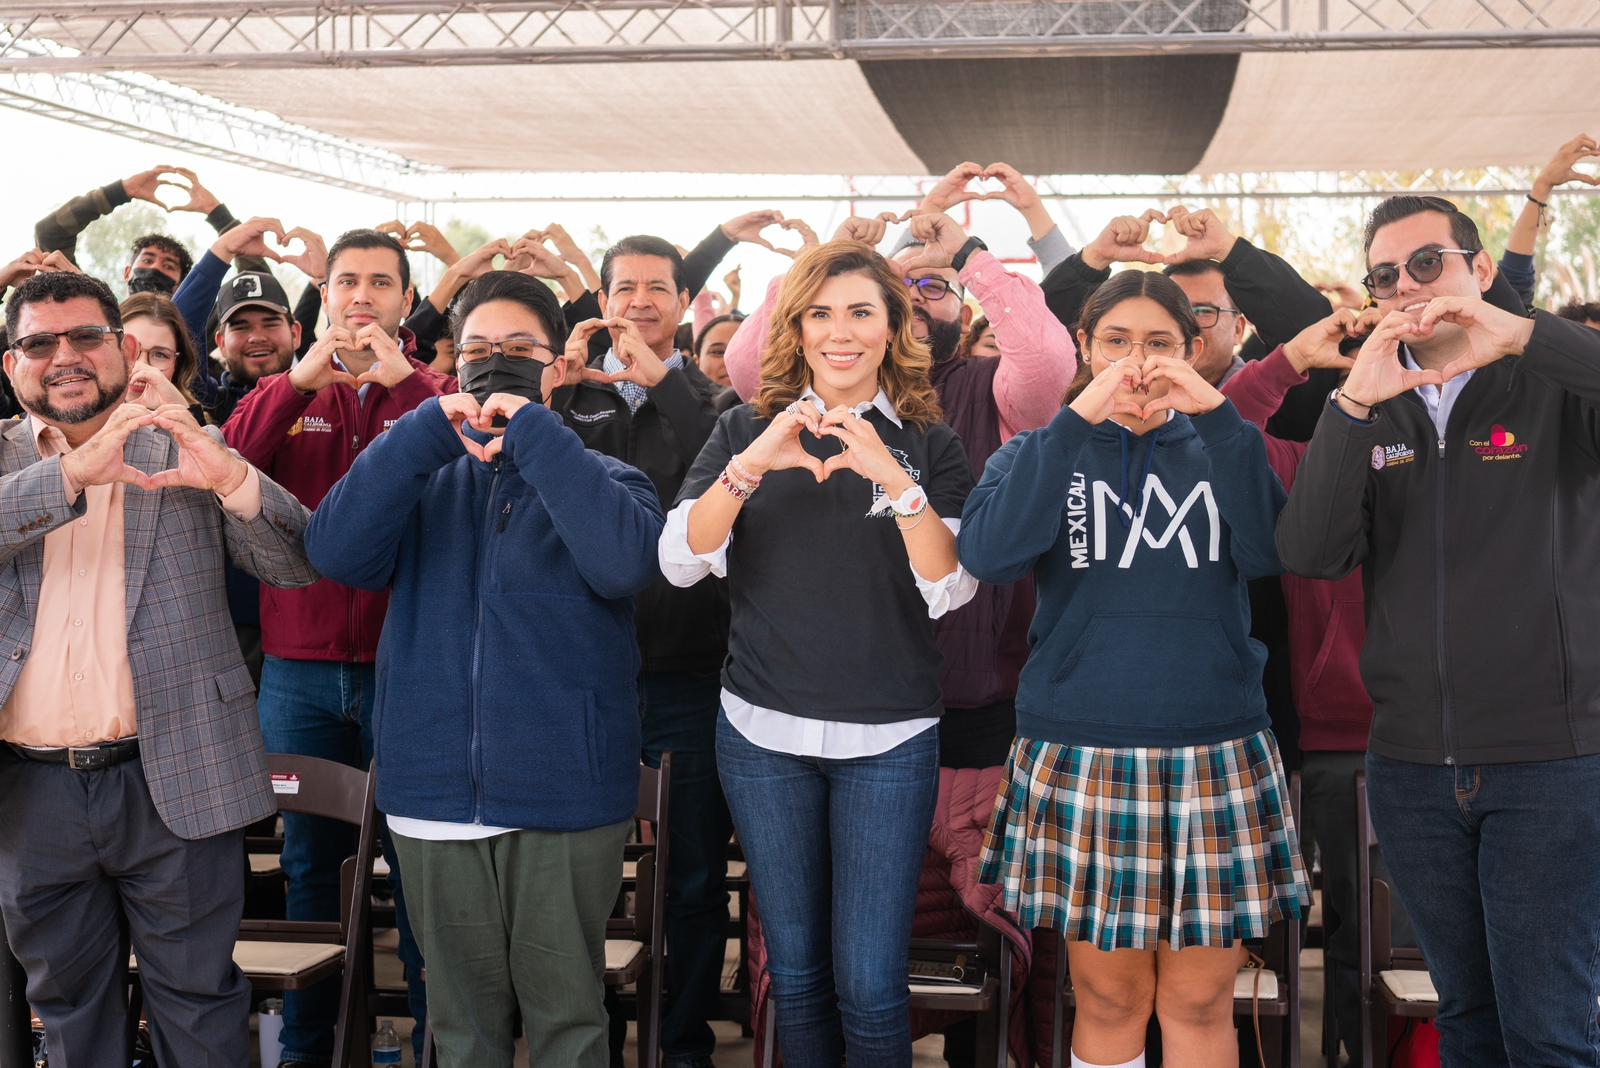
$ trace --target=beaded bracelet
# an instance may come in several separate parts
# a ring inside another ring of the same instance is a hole
[[[763,476],[752,475],[744,468],[736,456],[730,458],[730,465],[733,475],[752,490],[759,487]]]

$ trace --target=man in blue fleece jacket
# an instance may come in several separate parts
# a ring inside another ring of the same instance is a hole
[[[465,290],[452,326],[464,369],[479,362],[483,396],[461,394],[429,399],[375,439],[323,501],[306,532],[308,553],[327,577],[356,588],[393,590],[378,654],[373,728],[380,808],[387,816],[406,879],[409,910],[429,969],[429,1010],[442,1066],[511,1066],[513,1010],[520,1009],[532,1063],[603,1067],[608,1057],[603,989],[605,922],[620,886],[623,845],[638,796],[640,729],[635,678],[641,665],[633,624],[633,597],[657,577],[656,546],[664,521],[652,482],[640,471],[590,450],[541,402],[541,370],[559,379],[566,328],[553,294],[534,278],[494,271]],[[499,417],[508,419],[501,437],[485,433]]]

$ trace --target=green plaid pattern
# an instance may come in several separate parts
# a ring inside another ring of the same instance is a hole
[[[1107,951],[1119,948],[1152,949],[1165,940],[1175,951],[1187,946],[1229,946],[1238,939],[1264,937],[1274,920],[1299,916],[1311,901],[1287,793],[1287,781],[1272,735],[1264,731],[1231,742],[1178,748],[1094,748],[1015,739],[981,858],[980,882],[1002,884],[1002,908],[1018,917],[1022,928],[1048,927]]]

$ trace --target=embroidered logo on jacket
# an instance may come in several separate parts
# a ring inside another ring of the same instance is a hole
[[[324,417],[308,415],[302,417],[290,430],[290,435],[303,432],[333,433],[333,427]]]
[[[1164,549],[1176,538],[1189,568],[1199,568],[1199,557],[1186,521],[1197,502],[1204,501],[1204,512],[1209,525],[1207,544],[1209,562],[1220,561],[1220,518],[1209,481],[1198,481],[1180,505],[1165,488],[1158,476],[1151,474],[1146,481],[1141,509],[1136,517],[1130,503],[1122,501],[1106,482],[1096,480],[1093,484],[1094,522],[1094,560],[1107,560],[1107,533],[1114,526],[1120,530],[1122,522],[1107,515],[1105,506],[1107,501],[1131,520],[1117,566],[1128,569],[1141,542],[1154,550]],[[1162,533],[1157,537],[1147,525],[1154,503],[1159,503],[1169,518]],[[1072,496],[1069,489],[1069,545],[1070,549]],[[1079,566],[1074,552],[1074,567]]]
[[[1529,445],[1517,443],[1515,434],[1500,424],[1493,424],[1487,441],[1469,440],[1469,443],[1484,462],[1515,459],[1519,459],[1528,451]]]
[[[1371,455],[1371,465],[1374,470],[1381,470],[1388,466],[1392,466],[1412,462],[1415,458],[1415,451],[1405,443],[1399,443],[1394,445],[1382,446],[1374,446]]]
[[[616,413],[612,410],[606,410],[593,413],[567,412],[568,417],[579,423],[591,424],[613,417]]]

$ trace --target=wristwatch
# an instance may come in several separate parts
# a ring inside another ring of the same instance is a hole
[[[891,509],[896,516],[902,518],[912,518],[921,513],[928,505],[926,494],[919,485],[914,483],[897,498],[889,501]]]
[[[980,249],[987,250],[987,246],[978,236],[971,236],[952,258],[951,264],[953,268],[959,272],[964,268],[967,260],[973,251]]]

